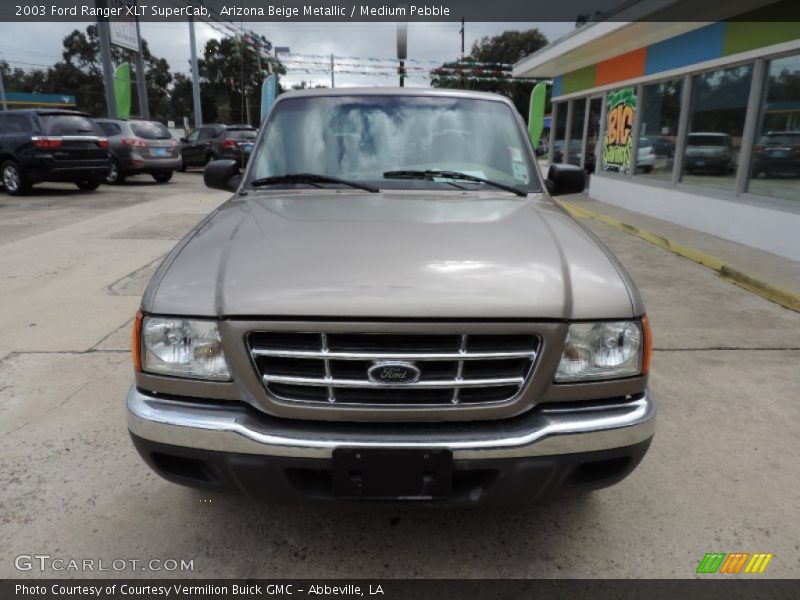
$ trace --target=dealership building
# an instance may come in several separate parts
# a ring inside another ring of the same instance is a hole
[[[800,23],[785,20],[797,12],[796,0],[763,2],[759,10],[696,22],[649,20],[634,7],[605,21],[590,22],[516,64],[514,77],[553,79],[549,159],[577,164],[592,172],[588,193],[592,198],[728,239],[795,260],[800,260]],[[733,0],[725,6],[734,10],[738,3]]]

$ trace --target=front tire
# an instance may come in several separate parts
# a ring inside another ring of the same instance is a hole
[[[101,182],[99,180],[87,178],[87,179],[78,180],[75,183],[78,188],[83,191],[96,191],[99,187]]]
[[[31,188],[31,183],[24,171],[16,161],[9,160],[4,162],[0,168],[0,181],[2,181],[3,186],[7,193],[12,196],[20,196],[28,194]]]
[[[173,178],[173,174],[170,170],[170,172],[163,172],[151,174],[154,180],[159,183],[167,183]]]

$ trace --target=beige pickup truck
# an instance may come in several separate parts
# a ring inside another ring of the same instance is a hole
[[[641,462],[654,433],[655,405],[647,384],[651,338],[643,303],[632,280],[610,251],[549,197],[584,189],[584,173],[570,165],[554,165],[543,182],[522,120],[508,99],[497,95],[450,90],[344,89],[293,92],[279,96],[261,130],[244,174],[235,161],[213,161],[203,174],[208,187],[230,190],[234,195],[179,242],[157,271],[145,292],[133,332],[134,383],[127,396],[128,426],[137,451],[154,470],[169,481],[196,487],[237,490],[255,498],[277,501],[388,500],[438,504],[529,503],[540,497],[585,492],[623,480]]]

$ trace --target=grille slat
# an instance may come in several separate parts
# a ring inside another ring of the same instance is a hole
[[[317,333],[253,332],[248,337],[249,351],[268,394],[283,401],[340,405],[393,406],[452,406],[504,402],[516,396],[529,378],[539,350],[539,337],[531,334],[455,335],[347,333]],[[374,380],[368,376],[369,369],[385,361],[405,363],[419,370],[420,375],[407,382]]]

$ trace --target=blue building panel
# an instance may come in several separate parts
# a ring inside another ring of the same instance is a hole
[[[718,58],[722,56],[726,23],[721,22],[708,25],[686,33],[649,46],[645,63],[645,76]]]
[[[552,97],[557,97],[563,94],[563,75],[559,75],[553,79],[552,88]]]

